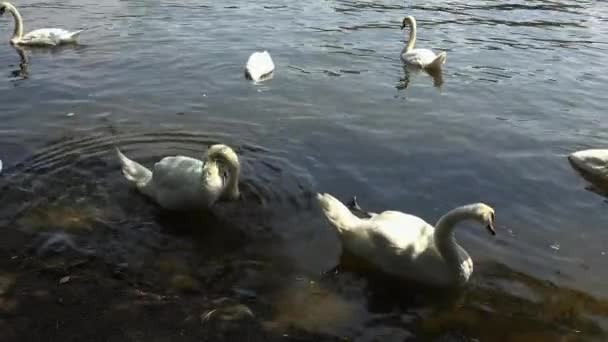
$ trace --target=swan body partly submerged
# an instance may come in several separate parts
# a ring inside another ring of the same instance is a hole
[[[255,52],[250,55],[246,64],[246,76],[254,81],[261,81],[270,78],[275,68],[273,61],[270,55],[266,50],[262,52]]]
[[[140,192],[149,197],[165,209],[176,210],[198,209],[202,207],[210,207],[220,199],[235,200],[239,198],[238,180],[240,173],[240,165],[236,153],[229,147],[225,145],[213,145],[208,150],[202,160],[181,156],[166,157],[155,164],[153,170],[148,169],[136,162],[129,159],[116,148],[117,154],[121,163],[122,172],[126,179],[133,183]]]
[[[568,156],[569,161],[576,167],[589,174],[594,177],[600,178],[602,180],[608,181],[608,149],[590,149],[574,152]]]
[[[11,4],[7,2],[0,2],[0,16],[7,12],[8,12],[13,16],[15,24],[12,38],[10,40],[11,44],[16,45],[54,46],[63,44],[76,43],[79,36],[82,30],[76,31],[68,31],[63,29],[53,28],[48,28],[38,29],[25,34],[23,33],[24,29],[23,21],[21,16],[15,7]]]
[[[428,49],[415,49],[416,36],[417,30],[416,20],[412,16],[408,16],[403,19],[401,29],[404,29],[409,23],[410,31],[407,44],[401,52],[401,59],[408,64],[427,69],[440,69],[446,61],[447,56],[446,52],[441,52],[437,54]]]
[[[329,194],[318,194],[317,198],[326,217],[330,223],[338,232],[343,248],[352,254],[365,260],[378,269],[388,274],[430,285],[444,287],[458,286],[466,283],[473,272],[473,263],[467,252],[454,239],[454,229],[457,223],[467,220],[473,220],[486,225],[489,231],[494,235],[495,212],[492,208],[482,203],[471,204],[454,209],[443,216],[434,227],[418,217],[396,211],[387,211],[377,214],[370,213],[367,218],[360,218],[352,214],[346,206]]]

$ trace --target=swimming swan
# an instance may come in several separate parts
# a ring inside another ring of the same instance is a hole
[[[238,185],[238,181],[240,173],[240,164],[236,154],[229,146],[218,144],[210,147],[202,160],[181,156],[165,157],[154,165],[153,172],[138,163],[129,159],[117,149],[116,150],[122,168],[122,172],[126,179],[132,182],[140,192],[152,199],[165,209],[176,210],[185,210],[211,206],[220,199],[235,200],[240,196]],[[228,173],[227,178],[222,171],[225,166]]]
[[[76,31],[72,32],[61,29],[53,28],[45,28],[32,31],[24,35],[23,32],[23,21],[21,16],[15,7],[11,4],[7,2],[2,2],[0,5],[0,17],[7,11],[12,14],[15,22],[14,31],[10,43],[14,45],[26,45],[49,46],[53,46],[70,43],[76,43],[79,35],[83,30]]]
[[[440,69],[442,65],[446,62],[447,52],[441,52],[437,55],[432,51],[428,49],[413,49],[416,41],[416,34],[417,30],[416,21],[413,16],[408,16],[403,19],[401,28],[402,30],[409,24],[411,27],[407,44],[401,52],[401,58],[405,63],[428,69]]]
[[[608,149],[590,149],[574,152],[568,156],[568,160],[576,167],[589,174],[590,176],[598,178],[604,181],[608,181]]]
[[[444,287],[464,285],[473,273],[473,263],[469,255],[454,239],[454,229],[457,223],[467,220],[474,220],[486,225],[491,234],[495,235],[494,223],[495,219],[494,210],[486,204],[480,203],[472,204],[453,209],[439,219],[435,227],[415,216],[395,211],[387,211],[377,214],[369,213],[366,218],[358,218],[341,202],[329,194],[317,194],[317,198],[324,213],[330,224],[337,230],[344,249],[352,254],[365,260],[378,269],[390,275],[413,280],[429,285]]]
[[[246,76],[254,81],[262,81],[270,78],[271,75],[275,68],[275,66],[272,59],[267,51],[261,52],[255,52],[250,55],[246,64],[246,71],[245,69]]]

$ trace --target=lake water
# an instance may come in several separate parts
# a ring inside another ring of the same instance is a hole
[[[28,244],[59,236],[70,240],[75,250],[136,275],[159,293],[175,293],[184,281],[208,296],[256,297],[252,309],[266,328],[281,336],[288,328],[318,336],[343,337],[359,341],[398,341],[415,337],[489,341],[552,341],[605,340],[608,336],[608,206],[569,165],[565,155],[579,149],[608,146],[607,100],[608,5],[602,1],[515,0],[429,1],[420,2],[327,0],[295,1],[230,1],[82,0],[45,2],[25,0],[18,3],[27,31],[41,27],[86,28],[79,47],[19,52],[8,44],[13,25],[10,16],[0,17],[0,92],[0,157],[3,161],[0,225],[6,234],[16,231],[27,236]],[[415,292],[389,290],[357,272],[344,272],[323,280],[319,274],[337,264],[341,250],[337,236],[323,219],[312,194],[327,191],[346,201],[355,194],[363,208],[375,211],[395,209],[413,213],[432,223],[451,208],[480,200],[496,208],[497,237],[471,224],[458,230],[458,240],[474,258],[475,270],[470,286],[453,301],[413,300]],[[244,166],[241,201],[219,205],[211,218],[168,216],[129,188],[120,173],[112,147],[147,165],[170,153],[200,157],[208,145],[220,141],[236,148]],[[418,20],[418,46],[447,51],[447,61],[441,79],[404,69],[398,56],[407,39],[399,24],[406,14]],[[268,49],[277,67],[273,79],[256,85],[244,79],[243,65],[255,49]]]

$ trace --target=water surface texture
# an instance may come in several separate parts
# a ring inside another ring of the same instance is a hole
[[[288,332],[365,341],[401,341],[414,338],[495,341],[603,341],[608,337],[608,208],[604,197],[590,191],[565,158],[576,149],[608,147],[607,100],[608,5],[602,1],[361,1],[339,0],[283,1],[200,1],[112,0],[18,1],[27,31],[42,27],[87,28],[78,47],[16,50],[7,43],[13,26],[10,16],[0,17],[0,158],[3,162],[0,222],[4,234],[25,234],[24,244],[10,247],[43,262],[50,255],[92,257],[161,293],[178,293],[188,301],[226,297],[238,302],[247,300],[262,328],[279,336]],[[359,272],[344,272],[320,280],[320,273],[338,263],[341,250],[338,238],[322,218],[313,196],[316,191],[331,192],[345,201],[356,194],[362,207],[374,211],[393,209],[414,213],[432,223],[453,207],[481,200],[493,206],[497,213],[497,237],[472,224],[462,226],[456,235],[476,263],[470,287],[447,300],[418,296],[417,290],[394,289]],[[129,188],[119,171],[113,147],[148,166],[165,155],[182,154],[197,157],[217,141],[234,146],[243,162],[242,200],[219,205],[212,213],[188,218],[164,213]],[[399,26],[405,14],[418,19],[418,47],[447,50],[447,62],[440,78],[402,68],[399,56],[407,35]],[[243,65],[255,49],[268,49],[278,67],[272,80],[256,85],[244,79]],[[0,307],[17,314],[26,310],[10,294],[18,293],[19,272],[4,272],[6,291],[0,291]],[[177,313],[174,322],[186,322],[186,314]]]

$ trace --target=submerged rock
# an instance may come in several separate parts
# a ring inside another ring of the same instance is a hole
[[[89,256],[94,254],[93,250],[79,247],[76,243],[71,235],[63,232],[54,232],[52,233],[43,233],[36,239],[34,241],[31,247],[38,256],[46,256],[56,254],[68,254],[72,253]]]
[[[252,333],[262,331],[261,326],[255,319],[255,316],[250,308],[229,298],[224,297],[213,301],[213,308],[200,315],[201,322],[208,330],[210,335],[216,340],[233,340],[229,337],[237,338],[236,337],[248,336]]]

